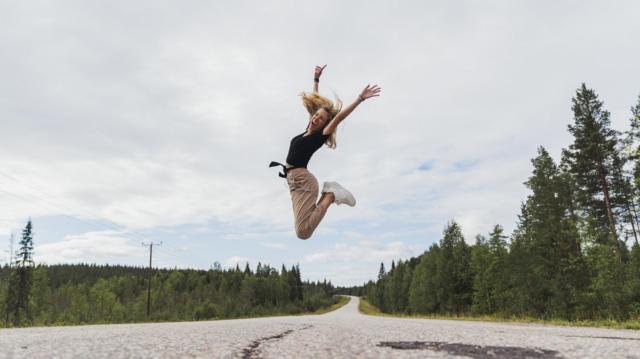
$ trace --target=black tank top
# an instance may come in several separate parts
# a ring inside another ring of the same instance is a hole
[[[324,135],[321,130],[306,136],[304,136],[306,132],[294,137],[291,141],[286,161],[290,165],[297,167],[302,167],[306,168],[311,157],[324,143],[329,137],[329,135]]]

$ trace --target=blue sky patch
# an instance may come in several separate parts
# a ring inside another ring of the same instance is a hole
[[[418,168],[419,171],[425,172],[430,170],[434,167],[433,166],[434,161],[430,160],[422,163]]]
[[[468,160],[463,160],[455,162],[454,165],[454,169],[459,171],[461,170],[465,170],[475,166],[479,161],[474,159],[466,159]]]

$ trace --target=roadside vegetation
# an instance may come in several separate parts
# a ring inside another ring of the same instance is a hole
[[[313,312],[309,313],[304,313],[307,314],[317,314],[315,315],[325,314],[329,312],[334,311],[342,307],[347,304],[350,300],[351,299],[347,296],[338,295],[336,297],[338,301],[338,302],[328,307],[324,307],[320,308]]]
[[[333,285],[329,282],[302,282],[298,265],[287,269],[284,265],[280,271],[259,262],[254,272],[247,263],[244,269],[238,267],[225,269],[216,264],[210,270],[178,269],[154,269],[151,279],[150,307],[148,307],[149,269],[140,267],[79,264],[75,265],[34,265],[31,256],[33,245],[31,232],[32,226],[30,221],[23,232],[19,254],[11,266],[0,267],[0,326],[10,327],[17,326],[67,325],[169,321],[188,321],[318,313],[324,313],[346,302],[347,298],[333,295]]]
[[[398,313],[394,314],[381,312],[380,309],[371,304],[365,297],[360,297],[359,310],[362,314],[390,317],[410,318],[421,319],[450,320],[477,321],[497,322],[520,323],[529,323],[545,325],[571,326],[584,327],[599,327],[615,329],[629,329],[640,330],[640,320],[619,321],[613,320],[572,321],[560,319],[551,319],[545,320],[537,318],[527,317],[501,317],[493,315],[456,315],[430,314],[410,314]]]
[[[542,146],[532,161],[533,172],[525,183],[530,193],[522,204],[514,232],[508,237],[500,225],[494,225],[487,236],[478,234],[473,245],[467,244],[460,225],[455,220],[448,223],[439,242],[431,245],[421,256],[392,262],[389,269],[381,263],[377,279],[357,288],[338,288],[338,292],[364,296],[382,313],[439,318],[455,318],[491,320],[510,320],[558,324],[603,326],[640,329],[640,258],[638,206],[640,199],[640,100],[631,109],[630,128],[624,132],[613,130],[608,114],[595,92],[583,84],[572,99],[573,123],[567,127],[574,141],[562,151],[559,165]],[[365,313],[376,313],[363,303]]]
[[[156,269],[151,278],[151,306],[148,310],[148,269],[140,267],[79,265],[36,266],[32,259],[33,245],[31,220],[25,227],[19,249],[10,264],[0,268],[0,323],[9,326],[200,320],[323,312],[347,299],[332,296],[337,293],[365,296],[360,309],[368,314],[450,319],[509,321],[640,329],[640,222],[638,214],[640,199],[640,100],[631,108],[630,127],[623,132],[612,129],[609,113],[594,91],[582,84],[572,99],[573,122],[567,128],[574,141],[562,151],[559,162],[542,146],[532,160],[532,174],[524,183],[531,192],[523,202],[513,233],[507,236],[499,223],[488,228],[488,236],[477,234],[474,245],[467,244],[460,225],[454,219],[446,225],[441,239],[417,257],[392,262],[388,269],[381,263],[377,278],[359,287],[336,288],[329,282],[302,282],[299,267],[277,269],[259,263],[254,273],[249,267],[225,269],[216,264],[210,270]]]

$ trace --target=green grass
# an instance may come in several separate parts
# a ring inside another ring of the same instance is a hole
[[[201,321],[236,320],[234,319],[247,319],[269,317],[291,316],[314,315],[321,315],[338,309],[347,304],[350,299],[348,296],[336,295],[338,298],[338,302],[330,306],[320,308],[314,312],[288,313],[284,312],[255,315],[247,315],[232,317],[202,319]],[[29,325],[16,327],[15,328],[24,327],[57,327],[68,326],[91,325],[124,324],[164,323],[191,322],[197,320],[145,320],[141,321],[104,322],[92,322],[88,323],[84,322],[65,322],[61,321],[53,323],[37,323]],[[10,329],[14,328],[13,326],[5,326],[1,320],[0,323],[0,329]]]
[[[373,315],[389,317],[429,319],[450,320],[481,321],[517,323],[530,323],[546,325],[568,326],[591,327],[598,327],[620,329],[629,329],[640,330],[640,319],[625,321],[603,320],[571,321],[559,319],[546,320],[528,317],[503,317],[487,315],[476,316],[464,315],[438,315],[408,314],[397,314],[383,313],[377,307],[373,305],[364,298],[360,298],[359,309],[360,312],[367,315]]]
[[[360,296],[360,300],[358,308],[360,313],[368,315],[389,316],[387,317],[399,316],[386,313],[381,312],[378,308],[369,302],[366,298]]]
[[[303,315],[310,314],[318,315],[327,313],[338,309],[342,307],[347,304],[350,300],[350,298],[346,296],[338,296],[339,300],[337,303],[331,306],[318,309],[317,311],[309,313],[303,313]]]

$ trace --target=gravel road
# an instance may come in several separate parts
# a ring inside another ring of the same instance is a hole
[[[193,322],[45,327],[10,329],[0,329],[0,358],[182,358],[187,357],[210,358],[456,358],[640,358],[640,331],[481,322],[392,318],[361,315],[357,310],[358,298],[354,298],[339,310],[324,315],[290,316],[248,319]]]

